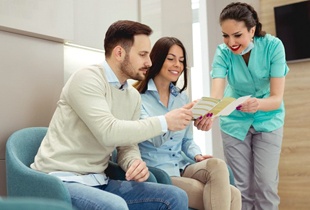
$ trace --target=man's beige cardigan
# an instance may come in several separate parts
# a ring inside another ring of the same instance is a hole
[[[140,153],[136,144],[142,141],[158,135],[162,134],[162,128],[158,118],[154,117],[139,121],[141,100],[140,95],[134,88],[130,86],[123,91],[109,84],[106,78],[103,67],[99,66],[90,66],[90,67],[80,70],[73,74],[65,85],[63,89],[54,114],[50,123],[48,131],[42,143],[31,167],[37,170],[48,173],[54,171],[67,171],[81,174],[98,173],[103,173],[107,167],[110,154],[117,146],[121,146],[118,154],[120,166],[126,171],[131,160],[136,159],[140,159]]]

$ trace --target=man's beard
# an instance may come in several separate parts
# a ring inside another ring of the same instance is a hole
[[[121,72],[126,75],[131,79],[140,81],[145,79],[145,75],[143,74],[139,74],[141,73],[140,71],[136,72],[130,61],[129,56],[127,53],[124,60],[121,64],[120,67]],[[143,67],[139,69],[148,69],[147,67]]]

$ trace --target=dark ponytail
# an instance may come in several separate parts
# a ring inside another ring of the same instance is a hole
[[[259,19],[257,13],[251,5],[244,3],[239,2],[235,2],[226,6],[221,12],[219,20],[220,24],[224,21],[228,19],[230,19],[235,20],[239,22],[244,22],[248,30],[249,31],[252,27],[256,26],[256,27],[254,35],[259,37],[260,36],[265,36],[266,32],[262,30],[262,25],[259,21]]]

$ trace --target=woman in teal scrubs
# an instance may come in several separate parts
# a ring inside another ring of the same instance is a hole
[[[278,167],[281,149],[285,113],[283,101],[283,97],[285,82],[285,77],[289,70],[286,63],[284,46],[279,39],[262,31],[262,25],[259,21],[256,11],[249,4],[237,2],[227,5],[220,14],[220,22],[224,43],[217,47],[212,66],[212,85],[211,96],[220,99],[227,96],[238,98],[242,96],[251,95],[250,99],[238,106],[230,116],[220,118],[220,125],[224,148],[224,153],[228,164],[232,169],[235,176],[236,185],[242,193],[242,210],[249,210],[255,209],[272,210],[278,209],[279,197],[277,193],[278,183]]]

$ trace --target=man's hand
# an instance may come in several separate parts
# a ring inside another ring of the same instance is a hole
[[[190,109],[193,107],[194,103],[195,102],[191,102],[191,103],[185,105],[181,108],[172,110],[173,111],[168,112],[165,116],[167,122],[168,128],[168,130],[173,131],[177,131],[185,129],[192,119],[192,112]]]
[[[198,130],[207,131],[211,129],[213,122],[212,114],[208,114],[195,120],[194,125]]]
[[[145,162],[139,159],[135,159],[137,160],[134,160],[128,169],[126,173],[126,179],[127,181],[131,181],[131,180],[139,182],[143,182],[147,180],[149,176],[149,172],[148,167],[147,167]]]
[[[198,162],[202,161],[206,159],[212,158],[214,156],[210,155],[202,155],[200,154],[195,156],[195,161]]]

